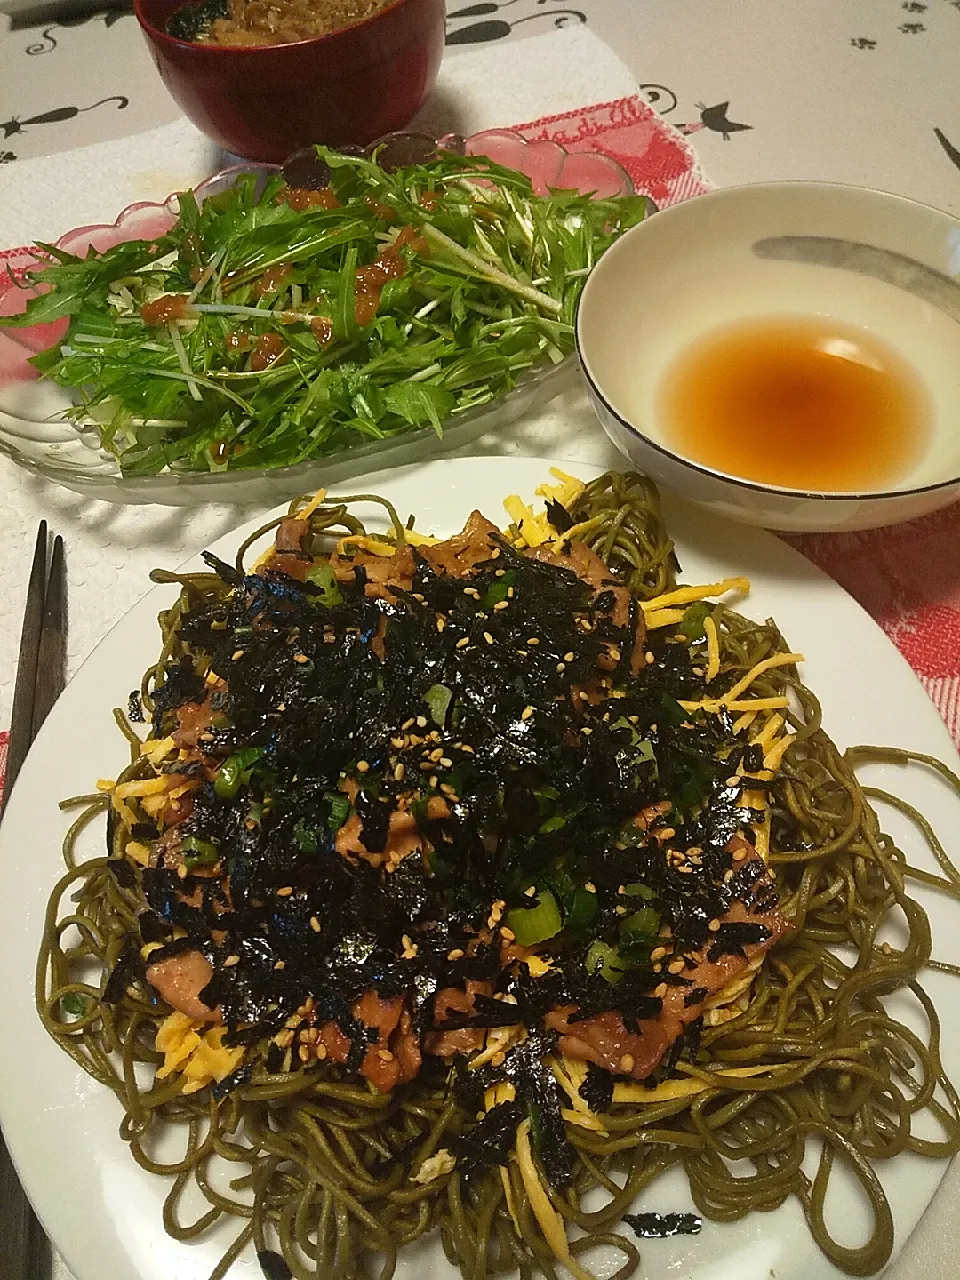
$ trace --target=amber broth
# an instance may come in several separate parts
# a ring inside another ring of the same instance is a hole
[[[864,491],[889,487],[906,477],[922,455],[931,430],[931,399],[918,374],[894,349],[862,330],[824,317],[783,317],[746,320],[708,333],[683,350],[666,371],[659,392],[657,407],[664,443],[690,459],[725,473],[776,486],[819,491]]]

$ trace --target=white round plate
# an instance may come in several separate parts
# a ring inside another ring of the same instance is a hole
[[[7,976],[0,1011],[0,1121],[22,1178],[44,1225],[78,1280],[205,1280],[233,1232],[216,1230],[197,1245],[178,1244],[163,1233],[160,1208],[169,1183],[138,1168],[117,1133],[122,1113],[113,1095],[84,1075],[46,1035],[33,1008],[34,969],[48,893],[61,872],[60,845],[68,821],[56,805],[61,797],[89,791],[97,777],[114,776],[128,757],[110,710],[122,705],[159,649],[155,614],[172,599],[171,587],[151,590],[103,640],[61,697],[38,737],[14,790],[0,834],[0,970]],[[944,726],[911,671],[871,620],[839,587],[784,544],[769,535],[667,503],[666,512],[687,583],[746,573],[754,584],[743,610],[757,617],[775,616],[793,646],[806,654],[805,679],[823,698],[826,728],[842,746],[868,741],[913,748],[959,763]],[[831,1280],[841,1274],[822,1258],[794,1202],[725,1226],[706,1221],[700,1236],[643,1242],[642,1280]],[[527,458],[440,460],[371,477],[363,487],[391,498],[403,517],[413,511],[421,531],[452,534],[475,506],[496,520],[508,493],[529,496],[547,476],[550,462]],[[879,1170],[893,1206],[898,1247],[902,1247],[938,1185],[946,1164],[907,1155]],[[917,801],[948,840],[960,827],[956,799],[932,779],[887,766],[875,772],[884,783]],[[847,1244],[859,1243],[867,1212],[854,1189],[840,1175],[828,1201],[828,1219]],[[942,1052],[960,1074],[960,1013],[949,980],[931,972],[927,984],[944,1019]],[[454,1275],[433,1239],[403,1254],[397,1275],[404,1280],[449,1280]],[[960,961],[960,914],[947,903],[931,900],[936,955]],[[679,1174],[646,1195],[643,1207],[664,1211],[691,1209],[689,1193]],[[235,1264],[230,1280],[260,1280],[260,1269],[252,1255]],[[211,548],[230,560],[243,529]],[[102,843],[102,831],[90,831],[84,848],[91,857]],[[579,464],[569,469],[588,480],[597,469]],[[611,1259],[602,1259],[597,1273],[610,1275]]]

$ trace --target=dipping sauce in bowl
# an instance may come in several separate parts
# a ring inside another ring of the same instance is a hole
[[[861,491],[892,486],[913,471],[929,442],[932,411],[931,397],[918,374],[894,348],[863,329],[825,316],[786,315],[751,318],[709,330],[685,347],[662,374],[657,406],[664,442],[683,454],[719,472],[786,488],[820,491]]]
[[[851,531],[917,518],[960,497],[960,221],[946,213],[886,193],[832,184],[791,182],[726,188],[669,207],[627,232],[602,256],[585,284],[576,319],[576,343],[590,398],[605,431],[637,468],[694,503],[730,518],[786,531]]]

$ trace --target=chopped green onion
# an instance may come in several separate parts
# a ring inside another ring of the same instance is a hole
[[[565,928],[573,932],[580,932],[587,928],[594,918],[598,908],[597,895],[583,888],[576,888],[570,897],[566,905],[565,920]]]
[[[660,699],[661,708],[660,717],[661,723],[672,728],[678,727],[688,719],[688,714],[677,701],[665,692],[661,692]]]
[[[649,739],[644,738],[639,740],[635,745],[636,751],[636,760],[639,762],[651,762],[656,760],[653,744]]]
[[[626,973],[619,951],[605,942],[598,940],[591,944],[585,959],[585,965],[589,973],[598,974],[612,985],[618,983]]]
[[[181,838],[181,850],[184,856],[184,863],[188,868],[213,866],[220,860],[220,852],[218,846],[211,841],[202,839],[192,834],[187,834]]]
[[[656,895],[655,891],[647,885],[643,883],[632,883],[625,886],[623,891],[625,895],[633,897],[639,897],[644,900],[651,901],[655,899]]]
[[[214,780],[214,791],[220,798],[231,799],[235,797],[241,785],[247,783],[250,777],[251,767],[263,754],[263,748],[249,747],[240,750],[224,760]]]
[[[561,829],[566,825],[568,820],[566,816],[562,815],[555,815],[548,819],[540,826],[539,831],[542,835]]]
[[[483,610],[490,610],[497,604],[507,600],[510,588],[514,586],[516,581],[516,570],[506,570],[502,578],[496,580],[488,589],[483,599],[481,606]]]
[[[66,1013],[80,1018],[88,1012],[88,998],[78,993],[70,992],[61,998],[60,1003],[61,1009]]]
[[[426,692],[423,699],[427,706],[434,723],[440,727],[444,726],[448,709],[453,696],[452,692],[447,686],[438,683],[431,686]]]
[[[622,934],[633,935],[643,935],[650,938],[656,938],[660,925],[660,917],[658,911],[651,907],[644,907],[624,917],[621,922],[620,929]]]
[[[299,820],[294,827],[294,840],[300,852],[313,853],[317,852],[319,847],[318,834],[316,830],[306,824],[303,820]]]
[[[336,831],[340,829],[349,817],[351,805],[348,797],[344,794],[339,792],[333,793],[327,792],[325,796],[330,805],[330,814],[328,820],[328,826],[331,831]]]
[[[687,608],[679,625],[679,629],[689,642],[693,643],[704,638],[705,634],[704,621],[711,612],[711,606],[703,602],[697,602]]]
[[[305,576],[307,581],[319,588],[319,595],[312,598],[330,609],[343,603],[343,597],[332,568],[328,563],[316,564],[308,570]]]
[[[551,938],[561,931],[562,925],[560,910],[555,897],[547,888],[538,891],[536,905],[529,908],[514,908],[507,912],[505,919],[507,926],[514,935],[518,943],[523,946],[532,946]]]

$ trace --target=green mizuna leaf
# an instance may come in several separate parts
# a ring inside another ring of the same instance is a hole
[[[293,197],[279,176],[260,185],[252,174],[200,204],[189,190],[180,196],[178,223],[157,240],[129,242],[80,258],[50,246],[38,246],[45,260],[28,278],[41,289],[22,316],[0,319],[2,325],[32,325],[67,319],[67,332],[56,346],[33,358],[41,375],[74,392],[76,422],[93,426],[126,475],[274,467],[332,455],[362,442],[430,427],[439,436],[456,415],[505,394],[529,368],[560,361],[572,351],[575,309],[588,272],[612,241],[645,216],[645,198],[594,199],[567,191],[536,197],[526,176],[482,158],[446,154],[387,173],[373,160],[317,149],[332,171],[333,201]]]

